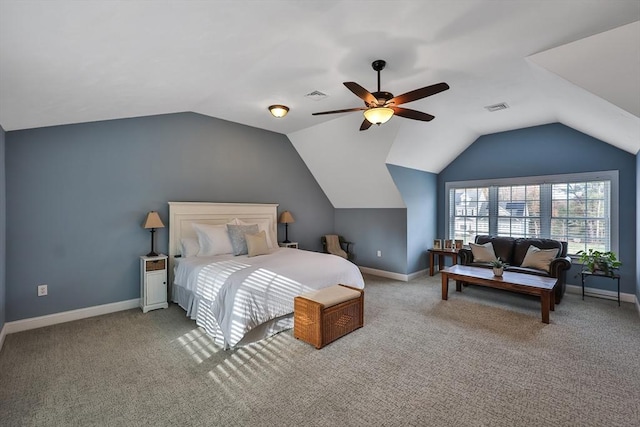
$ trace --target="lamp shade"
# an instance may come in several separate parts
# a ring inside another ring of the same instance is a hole
[[[150,211],[147,215],[147,216],[143,225],[143,228],[147,229],[160,228],[164,228],[164,225],[159,216],[159,214],[155,211]]]
[[[278,222],[280,223],[284,223],[286,224],[295,222],[295,220],[289,211],[285,211],[281,213]]]
[[[287,115],[289,109],[287,106],[281,105],[272,105],[268,107],[268,108],[272,115],[277,118],[281,118]]]
[[[394,113],[393,109],[385,107],[375,107],[377,108],[372,108],[365,110],[363,114],[368,121],[373,124],[381,124],[386,122],[391,119]]]

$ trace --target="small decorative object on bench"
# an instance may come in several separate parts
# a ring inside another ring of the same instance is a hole
[[[303,340],[319,349],[341,337],[363,326],[364,291],[343,285],[336,285],[303,294],[294,298],[294,338]]]

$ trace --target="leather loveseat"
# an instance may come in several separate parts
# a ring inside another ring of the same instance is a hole
[[[491,242],[496,256],[508,264],[504,271],[510,271],[549,277],[557,278],[558,280],[555,290],[555,302],[559,303],[564,295],[566,287],[566,273],[571,266],[571,258],[567,256],[567,243],[551,239],[525,238],[499,237],[483,235],[476,236],[475,243],[481,245]],[[558,248],[558,253],[555,258],[551,260],[548,271],[542,269],[529,267],[521,267],[528,250],[531,245],[541,250]],[[490,262],[474,262],[474,256],[471,249],[464,248],[459,251],[459,263],[463,265],[491,268]]]

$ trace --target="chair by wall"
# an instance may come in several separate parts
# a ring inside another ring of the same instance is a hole
[[[343,236],[339,235],[323,235],[321,238],[322,248],[323,246],[323,252],[333,254],[347,259],[352,261],[354,257],[354,253],[352,252],[351,247],[353,243],[346,240]]]

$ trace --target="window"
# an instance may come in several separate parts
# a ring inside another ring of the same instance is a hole
[[[617,209],[618,171],[562,175],[479,181],[452,182],[445,185],[449,200],[446,213],[447,225],[447,239],[461,239],[466,243],[473,242],[476,235],[485,234],[516,237],[550,238],[568,242],[568,252],[572,254],[591,248],[602,251],[617,250],[618,222]]]
[[[460,239],[466,242],[467,236],[472,236],[489,233],[489,218],[488,199],[489,187],[482,188],[458,188],[451,191],[452,205],[450,212],[454,212],[453,222],[453,226],[448,238],[453,239]]]
[[[611,251],[610,236],[610,181],[589,181],[585,182],[552,184],[551,238],[569,242],[569,253],[573,254],[580,250],[586,250],[590,248],[601,251]]]
[[[498,218],[498,235],[502,235],[516,237],[541,237],[540,209],[540,185],[519,185],[517,186],[501,186],[497,188],[498,210],[497,214]]]

